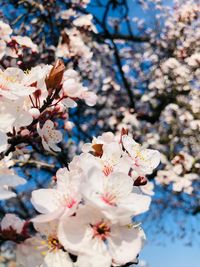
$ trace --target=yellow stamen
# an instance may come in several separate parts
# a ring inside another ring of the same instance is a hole
[[[30,75],[31,70],[27,69],[28,70],[24,70],[24,74],[28,75],[29,73]]]

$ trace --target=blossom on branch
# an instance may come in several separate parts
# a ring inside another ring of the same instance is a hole
[[[42,144],[44,148],[48,151],[52,151],[51,150],[58,152],[62,150],[57,146],[57,142],[58,143],[62,141],[62,133],[59,131],[54,129],[54,124],[51,120],[47,120],[41,129],[39,123],[37,126],[37,131],[42,140]]]
[[[33,191],[31,200],[34,207],[41,214],[32,219],[37,230],[37,224],[47,230],[49,224],[54,224],[56,234],[54,238],[57,249],[62,248],[66,255],[62,257],[67,257],[67,252],[77,257],[76,267],[84,260],[86,267],[93,258],[92,267],[95,261],[95,256],[105,258],[101,266],[105,266],[110,267],[111,263],[115,266],[124,265],[131,262],[135,263],[138,254],[142,248],[145,238],[142,229],[132,223],[134,217],[148,210],[151,200],[150,196],[143,194],[139,187],[133,183],[133,179],[130,175],[130,170],[133,169],[137,172],[139,167],[132,164],[132,159],[135,147],[129,147],[129,154],[124,148],[124,144],[120,139],[116,138],[111,133],[107,133],[102,136],[96,138],[96,144],[87,144],[89,150],[74,158],[67,168],[62,168],[57,171],[55,180],[55,184],[52,188],[44,189],[40,189]],[[151,162],[149,163],[151,170],[159,164],[159,152],[151,150]],[[41,131],[45,129],[48,135],[53,128],[53,122],[47,120]],[[123,132],[122,141],[126,136],[129,142],[135,142]],[[145,160],[149,160],[148,156]],[[38,133],[43,136],[41,132]]]

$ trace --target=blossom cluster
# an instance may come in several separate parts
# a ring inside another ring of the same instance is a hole
[[[12,132],[14,126],[17,133],[21,127],[28,126],[32,123],[34,118],[39,118],[41,115],[41,109],[50,93],[48,88],[55,90],[55,84],[48,83],[48,78],[51,79],[54,74],[56,66],[55,67],[47,65],[40,67],[35,67],[25,73],[20,68],[9,68],[0,71],[0,80],[1,110],[0,115],[1,123],[0,130],[4,133]],[[88,91],[86,87],[83,87],[79,80],[78,73],[71,69],[61,72],[61,78],[57,85],[60,86],[59,93],[57,97],[59,99],[53,99],[50,109],[51,110],[55,109],[55,106],[63,110],[67,108],[76,106],[76,100],[80,99],[84,99],[87,104],[91,105],[95,104],[96,98],[95,94]],[[5,150],[5,144],[2,144],[1,151]]]
[[[84,15],[80,16],[73,21],[73,28],[69,29],[64,29],[60,38],[59,43],[56,49],[56,55],[57,57],[66,58],[75,58],[80,59],[85,61],[90,60],[93,54],[90,47],[89,48],[88,42],[91,38],[85,33],[92,32],[96,32],[96,28],[93,23],[92,20],[93,18],[91,14],[87,14],[89,15]],[[70,19],[70,18],[73,14],[69,13],[69,10],[65,11],[60,14],[60,17],[64,20]]]
[[[1,103],[0,110],[0,152],[9,154],[12,150],[12,146],[16,143],[30,143],[34,136],[40,136],[44,149],[51,151],[61,151],[57,144],[62,141],[62,135],[61,131],[55,129],[54,124],[52,120],[55,116],[63,118],[68,116],[68,108],[76,107],[78,99],[85,100],[86,103],[91,106],[95,104],[97,98],[95,93],[88,91],[88,89],[82,85],[78,73],[72,69],[65,70],[63,63],[59,61],[53,66],[47,65],[34,67],[30,70],[24,72],[19,68],[11,67],[4,70],[0,70],[0,99]],[[13,175],[13,184],[15,178]]]
[[[32,42],[32,41],[28,36],[12,35],[13,31],[9,25],[1,20],[0,21],[0,59],[1,59],[5,56],[13,58],[21,58],[19,57],[23,55],[23,50],[26,49],[30,49],[32,53],[37,53],[38,51],[38,46]]]
[[[15,243],[16,249],[16,262],[21,266],[39,267],[74,266],[97,266],[101,267],[119,266],[137,262],[137,258],[143,246],[145,239],[145,235],[142,229],[135,220],[135,216],[142,214],[149,209],[152,194],[152,187],[146,176],[152,173],[160,161],[160,156],[157,150],[146,149],[132,139],[127,130],[122,129],[121,135],[117,138],[110,131],[83,145],[81,154],[74,157],[67,167],[58,170],[49,189],[38,189],[32,192],[31,202],[39,215],[28,221],[22,220],[9,212],[2,220],[0,226],[0,235],[2,242],[11,241]],[[78,72],[71,68],[66,69],[62,61],[58,60],[54,65],[40,65],[24,71],[19,67],[10,67],[0,70],[0,141],[1,163],[0,176],[0,199],[5,200],[16,196],[12,188],[23,184],[27,181],[14,173],[14,156],[24,154],[23,149],[28,145],[39,150],[45,150],[49,155],[62,152],[59,144],[63,139],[62,127],[55,120],[68,120],[68,109],[77,107],[77,102],[83,99],[88,106],[95,105],[97,98],[96,94],[83,85]],[[84,30],[95,31],[90,16],[85,16],[75,19],[74,24],[80,32]],[[88,57],[82,53],[80,48],[83,44],[74,40],[70,57],[78,56],[83,59]],[[32,223],[35,230],[31,229]]]
[[[163,32],[158,41],[161,48],[165,49],[169,49],[169,53],[167,57],[163,53],[163,59],[160,65],[156,68],[154,68],[153,73],[154,77],[150,83],[149,88],[155,90],[160,94],[163,90],[171,92],[176,91],[188,91],[193,89],[198,88],[199,78],[200,55],[199,52],[199,16],[200,8],[198,4],[191,0],[192,1],[184,1],[181,4],[180,1],[176,1],[175,6],[176,7],[173,15],[168,17],[165,22]],[[170,43],[170,47],[167,47],[167,43]],[[161,54],[162,57],[162,51]]]
[[[40,266],[66,267],[79,266],[119,266],[137,262],[137,257],[145,242],[145,235],[141,227],[134,220],[135,216],[148,211],[152,197],[142,192],[142,188],[147,182],[146,175],[151,174],[160,162],[160,156],[158,151],[144,148],[136,142],[123,130],[120,138],[115,137],[111,132],[106,133],[83,146],[83,153],[73,158],[68,167],[59,169],[56,174],[55,185],[48,189],[40,189],[33,191],[31,201],[34,207],[40,214],[31,220],[37,233],[34,237],[27,237],[27,231],[23,231],[26,223],[18,218],[13,219],[13,215],[7,214],[1,223],[1,234],[15,231],[16,252],[17,262],[23,266],[35,267]]]
[[[165,159],[163,161],[166,165],[166,166],[165,170],[159,170],[157,174],[156,181],[158,184],[169,185],[167,184],[172,184],[172,190],[176,192],[182,192],[182,191],[190,195],[193,191],[193,187],[192,185],[193,181],[198,180],[199,178],[198,174],[193,172],[192,173],[192,168],[195,163],[194,158],[190,155],[184,152],[181,152],[177,155],[169,162]]]

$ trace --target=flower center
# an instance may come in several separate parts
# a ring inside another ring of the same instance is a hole
[[[145,159],[140,150],[137,150],[136,153],[137,156],[135,157],[140,159],[142,160],[146,160]]]
[[[30,69],[26,69],[25,71],[24,69],[24,74],[28,75],[32,72],[31,71]]]
[[[34,241],[35,245],[35,249],[39,251],[40,252],[42,256],[47,256],[45,255],[49,252],[55,252],[59,250],[59,249],[63,249],[63,247],[59,242],[57,237],[55,236],[57,235],[49,235],[47,238],[47,239],[40,240],[40,239]]]
[[[68,197],[66,200],[66,204],[68,208],[72,208],[76,203],[76,202],[77,201],[72,198]]]
[[[58,237],[53,236],[49,236],[47,240],[47,244],[50,251],[56,251],[63,248],[64,247],[60,244],[58,239],[56,238]]]
[[[98,238],[102,240],[103,241],[104,241],[109,237],[110,233],[110,228],[106,222],[101,221],[101,222],[98,223],[94,225],[91,225],[91,226],[93,229],[93,238],[97,237]]]
[[[112,206],[116,206],[116,195],[109,192],[105,192],[101,197],[102,200],[107,204]]]

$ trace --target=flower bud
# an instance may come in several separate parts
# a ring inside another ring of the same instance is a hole
[[[40,112],[39,109],[35,108],[31,108],[29,111],[29,112],[32,116],[35,120],[36,119],[40,116]]]

